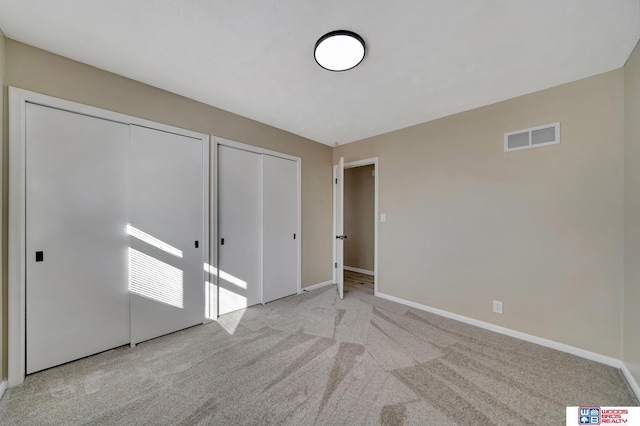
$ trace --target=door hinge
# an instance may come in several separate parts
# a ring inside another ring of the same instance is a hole
[[[336,185],[338,183],[338,179],[336,177],[335,182]]]
[[[337,268],[337,263],[336,261],[334,268],[338,269]]]

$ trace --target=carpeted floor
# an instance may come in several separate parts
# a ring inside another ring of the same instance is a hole
[[[345,300],[338,300],[334,285],[223,316],[218,322],[192,328],[141,344],[134,349],[120,348],[29,376],[22,386],[8,390],[0,401],[0,424],[7,425],[323,425],[565,425],[565,406],[588,405],[616,406],[638,405],[620,370],[457,322],[374,297],[366,285],[348,283]]]

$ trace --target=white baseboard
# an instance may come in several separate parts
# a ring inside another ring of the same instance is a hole
[[[4,381],[0,382],[0,397],[1,399],[4,393],[7,388],[7,381]]]
[[[368,275],[374,276],[374,271],[367,270],[354,267],[346,266],[344,266],[344,270],[363,274]]]
[[[637,398],[640,400],[640,387],[638,383],[635,379],[625,363],[623,361],[621,368],[622,372],[624,375],[627,381],[634,392]]]
[[[421,310],[465,323],[488,330],[554,349],[574,355],[579,357],[598,362],[617,368],[622,369],[623,363],[618,359],[593,352],[525,333],[471,318],[406,300],[378,292],[377,296],[392,301]]]
[[[331,285],[335,285],[335,283],[333,280],[329,280],[329,281],[322,282],[317,284],[306,287],[305,287],[301,290],[306,291],[311,291],[327,286]]]

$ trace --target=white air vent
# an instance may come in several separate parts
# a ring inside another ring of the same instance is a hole
[[[532,148],[560,143],[560,122],[521,130],[504,134],[504,150],[505,152],[529,148]]]

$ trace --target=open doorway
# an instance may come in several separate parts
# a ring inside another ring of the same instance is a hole
[[[375,225],[375,168],[373,164],[356,167],[345,168],[344,175],[344,233],[349,237],[344,242],[344,292],[358,291],[374,295],[374,247]]]
[[[344,164],[344,172],[340,173],[340,164],[334,167],[334,177],[337,183],[341,180],[337,177],[342,176],[341,185],[337,185],[334,194],[334,226],[337,237],[334,249],[335,275],[334,280],[338,285],[340,296],[344,293],[355,292],[362,294],[377,295],[378,291],[377,272],[378,236],[378,163],[377,158],[373,158]]]

